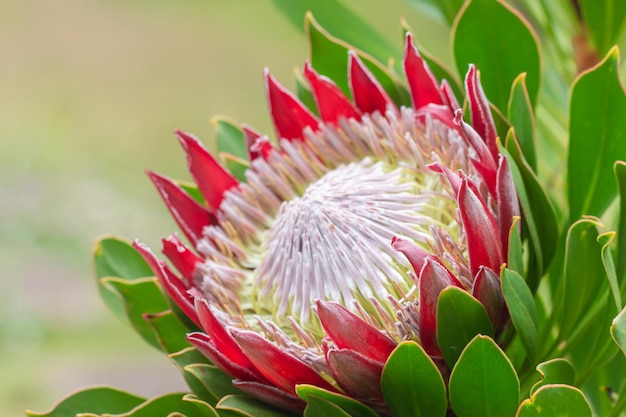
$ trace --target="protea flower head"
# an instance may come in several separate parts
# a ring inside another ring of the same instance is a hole
[[[201,330],[188,334],[188,341],[231,377],[237,388],[284,409],[302,410],[305,404],[295,393],[296,384],[309,384],[346,394],[380,410],[386,410],[379,382],[384,363],[401,340],[417,340],[433,359],[443,356],[436,337],[436,310],[439,293],[450,285],[463,289],[482,303],[497,331],[508,319],[499,284],[499,270],[506,261],[509,233],[515,216],[519,215],[517,195],[507,160],[497,149],[495,126],[475,68],[470,66],[465,84],[472,125],[465,122],[456,97],[445,80],[439,84],[407,34],[403,64],[413,106],[398,108],[356,52],[350,52],[348,72],[352,98],[347,98],[333,82],[305,63],[304,72],[317,105],[317,116],[266,71],[264,75],[268,102],[276,133],[275,143],[248,126],[243,126],[250,160],[244,182],[238,182],[192,134],[176,132],[188,159],[189,169],[206,204],[198,203],[175,182],[160,174],[148,173],[191,246],[186,246],[175,234],[163,240],[163,252],[178,274],[140,243],[134,245],[154,271],[169,296]]]

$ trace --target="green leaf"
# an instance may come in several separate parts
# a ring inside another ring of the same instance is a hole
[[[184,401],[190,402],[196,406],[201,414],[202,417],[220,417],[216,410],[209,404],[204,401],[200,399],[194,394],[186,394],[183,398]]]
[[[520,406],[516,417],[592,417],[591,409],[582,392],[577,388],[565,385],[547,385],[540,388],[530,399],[524,400]]]
[[[622,308],[622,303],[620,287],[610,246],[615,238],[616,232],[607,232],[598,236],[598,243],[602,246],[601,250],[602,262],[604,266],[605,273],[608,279],[610,288],[614,299],[617,312]]]
[[[535,147],[535,122],[533,110],[526,85],[526,72],[518,76],[514,81],[512,86],[507,109],[508,120],[515,129],[515,134],[523,154],[530,167],[536,172],[537,168],[537,161]]]
[[[557,247],[557,238],[560,234],[554,209],[537,177],[522,155],[521,148],[510,131],[506,138],[505,149],[500,149],[509,159],[511,170],[517,190],[523,215],[524,224],[528,231],[531,243],[532,253],[536,260],[536,270],[528,272],[528,284],[533,292],[538,284],[538,278],[543,275],[554,255]]]
[[[377,413],[367,406],[348,396],[323,389],[312,385],[303,384],[296,386],[296,392],[300,398],[307,402],[311,396],[324,399],[336,405],[353,417],[378,417]]]
[[[247,160],[247,151],[243,132],[237,123],[229,119],[222,116],[218,116],[211,119],[211,123],[214,127],[216,140],[217,149],[218,153],[226,153],[237,157],[244,160]]]
[[[102,285],[114,291],[116,291],[123,303],[126,316],[133,327],[145,341],[160,350],[162,349],[161,344],[153,330],[144,318],[144,315],[162,313],[170,308],[159,286],[155,277],[143,278],[130,281],[119,278],[102,278]]]
[[[459,73],[464,74],[471,63],[475,64],[481,75],[481,82],[487,97],[500,111],[506,112],[511,86],[519,74],[527,73],[527,86],[529,99],[534,108],[541,80],[541,65],[537,39],[533,31],[523,17],[515,10],[501,0],[472,0],[465,3],[456,19],[452,29],[453,53]]]
[[[541,374],[541,380],[536,383],[531,389],[531,396],[540,388],[546,385],[557,384],[573,385],[575,381],[575,372],[570,362],[565,359],[560,358],[557,358],[538,364],[536,370]]]
[[[570,107],[568,174],[568,185],[570,212],[570,220],[576,220],[582,215],[601,216],[617,195],[617,189],[614,181],[612,168],[615,162],[626,156],[626,95],[619,79],[619,50],[614,47],[599,65],[581,75],[573,85]]]
[[[110,413],[122,413],[132,409],[145,401],[146,399],[132,394],[109,387],[91,387],[73,393],[59,401],[49,412],[40,413],[29,411],[25,412],[28,417],[62,417],[73,416],[80,413],[91,413],[95,414]]]
[[[351,97],[348,81],[348,50],[353,49],[359,56],[364,64],[372,73],[396,104],[401,105],[410,105],[410,100],[407,90],[392,76],[390,72],[377,61],[371,57],[348,44],[332,36],[315,21],[313,17],[309,12],[306,21],[306,28],[310,49],[310,63],[316,71],[332,79],[347,97]]]
[[[231,175],[241,182],[245,182],[246,180],[245,172],[246,172],[250,165],[247,159],[243,159],[233,155],[226,153],[220,153],[219,156],[222,162]]]
[[[180,321],[172,311],[169,310],[154,314],[146,314],[143,318],[156,336],[162,350],[167,353],[174,353],[191,346],[185,336],[188,330]]]
[[[521,275],[525,275],[525,267],[523,257],[523,245],[521,240],[520,225],[520,217],[515,216],[509,234],[508,264],[507,267],[512,270],[517,272]]]
[[[501,285],[504,298],[513,324],[523,344],[530,359],[533,364],[537,353],[537,340],[538,336],[536,311],[533,296],[524,279],[518,272],[504,268],[501,274]]]
[[[620,254],[626,253],[626,174],[626,162],[622,161],[617,161],[614,165],[614,171],[617,182],[620,197],[619,208],[620,211],[617,238],[617,253]],[[620,280],[626,275],[626,256],[617,256],[617,275]]]
[[[519,381],[511,362],[493,340],[486,336],[478,335],[467,345],[451,373],[449,384],[449,396],[451,405],[457,417],[513,417],[519,403]]]
[[[448,287],[440,293],[437,306],[437,341],[447,364],[452,368],[461,354],[464,347],[478,334],[493,336],[494,332],[491,321],[483,305],[470,294],[457,287]]]
[[[610,329],[611,335],[613,339],[626,356],[626,308],[624,308],[614,319]]]
[[[203,384],[207,391],[209,391],[214,397],[219,399],[228,395],[241,395],[244,393],[232,384],[232,377],[228,375],[214,365],[199,363],[186,365],[183,370],[191,374],[199,381]]]
[[[134,280],[139,278],[150,277],[155,275],[143,259],[127,241],[117,237],[111,236],[104,236],[97,241],[94,247],[92,255],[95,272],[99,291],[106,305],[112,310],[115,315],[123,321],[127,320],[123,303],[116,292],[103,285],[102,278],[107,277],[116,277],[128,280]]]
[[[563,275],[561,281],[561,292],[559,300],[556,304],[561,310],[561,327],[558,339],[567,340],[572,330],[579,322],[581,318],[594,303],[605,300],[599,298],[599,293],[606,281],[601,255],[601,246],[597,243],[598,235],[597,228],[602,226],[597,219],[586,218],[575,223],[571,226],[566,237],[565,260]]]
[[[385,400],[395,417],[437,417],[446,415],[447,407],[446,389],[442,376],[437,367],[421,346],[412,341],[406,341],[399,344],[394,350],[386,362],[381,379],[381,386]]]
[[[191,347],[169,355],[168,358],[172,361],[182,374],[184,379],[191,391],[201,399],[213,406],[215,406],[221,397],[211,391],[211,389],[207,387],[205,380],[199,378],[198,374],[191,371],[195,368],[188,368],[188,366],[192,366],[198,364],[208,364],[208,360],[198,351],[195,348]],[[231,382],[232,378],[228,377]]]
[[[269,417],[290,416],[294,416],[294,413],[276,408],[260,400],[244,395],[229,395],[222,398],[217,404],[216,408],[221,416],[221,410],[225,410],[232,411],[238,415],[249,417]]]
[[[313,395],[308,398],[307,406],[303,413],[304,417],[316,417],[320,416],[337,417],[352,417],[347,412],[343,410],[337,405],[323,398]]]
[[[295,69],[295,75],[296,95],[305,106],[311,111],[315,114],[319,116],[317,108],[314,97],[311,90],[308,85],[300,69]]]
[[[461,8],[465,0],[407,0],[419,10],[425,14],[450,25],[452,24],[458,12]]]
[[[622,0],[580,0],[579,2],[581,11],[592,42],[600,55],[604,55],[609,49],[619,41],[620,37],[623,32],[626,21],[626,3]]]
[[[166,416],[172,413],[178,413],[188,417],[204,417],[205,415],[194,403],[184,400],[186,393],[170,393],[149,400],[127,412],[119,414],[103,414],[102,417],[143,417]]]
[[[181,180],[173,180],[177,184],[185,191],[195,200],[202,205],[206,204],[205,200],[195,183]]]
[[[391,56],[400,57],[399,50],[394,48],[388,41],[379,34],[373,26],[338,0],[326,0],[322,1],[310,0],[273,0],[274,4],[284,13],[298,30],[302,30],[307,13],[312,13],[321,24],[336,36],[375,57],[382,62],[386,62]]]

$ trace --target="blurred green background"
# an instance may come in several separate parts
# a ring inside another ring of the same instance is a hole
[[[21,415],[24,408],[42,411],[73,390],[89,385],[110,384],[147,396],[184,388],[182,379],[167,359],[147,345],[108,312],[99,299],[91,271],[90,252],[95,238],[105,232],[139,239],[157,249],[159,238],[176,229],[142,170],[148,168],[179,178],[186,178],[184,157],[171,131],[177,127],[195,133],[207,143],[211,142],[210,116],[222,113],[271,134],[271,124],[266,112],[262,71],[266,65],[287,87],[293,87],[293,69],[307,58],[305,37],[276,10],[270,0],[213,1],[187,0],[0,0],[0,260],[2,283],[0,294],[0,416]],[[418,15],[406,1],[345,0],[400,49],[402,45],[400,17],[404,16],[415,30],[418,41],[432,51],[439,49],[448,54],[445,31],[435,23]]]

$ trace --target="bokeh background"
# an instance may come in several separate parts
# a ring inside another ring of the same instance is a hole
[[[278,12],[271,0],[0,0],[0,416],[22,415],[23,409],[46,411],[57,399],[83,386],[101,384],[114,385],[148,397],[185,388],[182,379],[168,360],[113,317],[99,300],[91,270],[90,253],[95,238],[105,232],[138,239],[156,248],[160,238],[176,228],[143,172],[146,167],[176,178],[186,178],[184,158],[171,131],[177,127],[195,133],[210,145],[212,137],[210,117],[222,113],[266,132],[273,132],[266,112],[262,72],[265,65],[286,85],[293,88],[293,69],[307,58],[305,37]],[[431,19],[419,15],[406,0],[344,0],[396,46],[402,48],[400,17],[405,16],[421,44],[449,60],[445,30]]]

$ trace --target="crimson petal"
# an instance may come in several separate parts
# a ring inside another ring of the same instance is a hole
[[[193,305],[194,301],[193,296],[189,294],[189,287],[168,268],[166,264],[158,259],[147,246],[134,240],[133,246],[137,252],[141,255],[148,264],[159,280],[164,289],[168,295],[174,302],[196,325],[200,327],[200,322]]]
[[[231,329],[232,334],[239,344],[244,352],[257,369],[262,374],[272,383],[278,387],[289,393],[295,393],[295,386],[298,384],[311,384],[328,390],[335,391],[333,387],[322,377],[309,366],[299,359],[278,347],[253,331]]]
[[[463,288],[459,281],[441,264],[430,257],[425,260],[424,265],[419,273],[419,316],[420,340],[423,347],[428,354],[432,356],[441,357],[442,353],[437,343],[436,336],[436,313],[437,305],[440,293],[446,288],[452,286]]]
[[[412,34],[406,33],[406,42],[404,56],[404,70],[410,89],[414,109],[418,110],[422,107],[428,104],[444,104],[438,84],[435,77],[413,43]]]
[[[254,382],[265,381],[263,377],[259,375],[253,367],[248,368],[233,361],[219,348],[215,344],[213,339],[205,333],[198,332],[194,332],[187,335],[187,340],[216,366],[232,377]]]
[[[270,75],[267,68],[264,73],[266,88],[266,92],[269,104],[271,114],[278,138],[293,139],[303,139],[303,131],[307,126],[315,130],[318,125],[318,120],[294,95],[281,85]]]
[[[361,120],[360,113],[350,102],[339,88],[328,78],[324,76],[320,76],[311,66],[308,61],[304,66],[304,74],[310,84],[321,119],[326,123],[336,124],[340,118]]]
[[[181,273],[187,287],[194,287],[194,282],[193,281],[195,269],[197,264],[202,262],[203,260],[182,243],[178,238],[176,234],[172,234],[166,239],[162,239],[162,252],[180,273]]]
[[[359,353],[346,349],[328,349],[326,356],[330,371],[334,378],[342,389],[355,398],[361,400],[368,402],[376,402],[382,400],[382,391],[380,387],[380,381],[383,368],[384,362],[375,361]]]
[[[233,386],[257,398],[261,398],[266,402],[281,408],[298,412],[302,412],[306,406],[306,403],[296,395],[289,394],[282,390],[271,385],[263,384],[265,383],[237,380],[233,380]]]
[[[495,220],[493,216],[486,207],[483,201],[468,184],[468,180],[464,179],[458,194],[457,199],[463,227],[467,237],[467,245],[471,272],[474,277],[477,274],[481,266],[485,266],[497,272],[503,263],[503,259],[500,242],[500,234]]]
[[[474,280],[472,291],[472,295],[483,304],[490,318],[495,329],[497,330],[503,322],[502,318],[503,314],[506,310],[500,284],[500,280],[497,274],[489,268],[481,267]]]
[[[275,149],[266,137],[254,129],[246,125],[242,125],[242,129],[248,154],[249,160],[252,161],[259,157],[268,158],[270,153]]]
[[[393,101],[378,81],[363,63],[356,52],[349,50],[349,82],[352,95],[355,104],[358,109],[365,113],[373,113],[377,111],[384,115],[389,105],[395,108]]]
[[[496,142],[497,133],[493,117],[490,110],[489,105],[478,76],[477,71],[474,65],[470,64],[465,80],[465,84],[471,113],[472,126],[485,141],[494,159],[496,158],[499,153]]]
[[[204,197],[210,207],[215,211],[219,208],[225,192],[231,188],[238,185],[238,181],[224,168],[202,144],[197,138],[190,134],[177,130],[176,133],[187,155],[187,160],[190,171],[201,193]]]
[[[510,230],[513,223],[513,219],[520,216],[520,210],[517,192],[513,179],[508,160],[504,155],[501,154],[498,167],[496,187],[497,191],[498,215],[501,242],[504,256],[508,256],[509,236]]]
[[[148,170],[147,174],[156,187],[161,197],[178,225],[193,246],[196,246],[198,241],[202,238],[202,232],[204,227],[216,222],[215,216],[196,201],[177,184],[168,178]]]
[[[397,344],[394,340],[384,334],[348,310],[340,304],[335,302],[326,302],[319,300],[317,302],[317,314],[327,334],[339,349],[350,349],[361,353],[370,359],[385,362]]]
[[[450,85],[446,79],[441,81],[440,89],[445,103],[453,113],[457,110],[461,108],[461,107]]]

